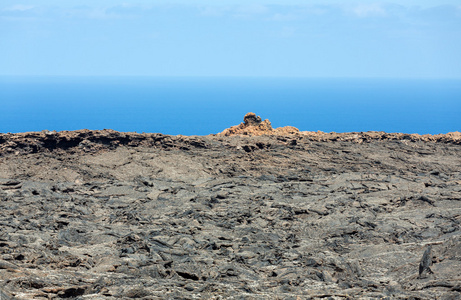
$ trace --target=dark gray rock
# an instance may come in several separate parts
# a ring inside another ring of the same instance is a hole
[[[40,133],[7,137],[16,141],[17,152],[0,150],[0,289],[9,295],[32,298],[104,298],[189,299],[221,297],[233,299],[376,298],[450,299],[460,294],[459,282],[461,266],[460,202],[461,196],[461,166],[459,144],[387,137],[383,134],[353,136],[331,135],[323,141],[307,136],[217,137],[189,137],[90,131],[47,135]],[[424,260],[422,275],[417,271],[426,245],[432,245],[430,259]],[[430,267],[435,276],[425,276]]]

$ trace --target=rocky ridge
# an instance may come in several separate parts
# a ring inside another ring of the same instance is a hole
[[[2,299],[276,299],[437,299],[458,299],[461,294],[461,154],[459,133],[432,136],[377,132],[349,133],[294,132],[290,134],[276,134],[269,123],[250,115],[236,133],[205,136],[170,136],[159,134],[123,133],[109,130],[95,131],[52,132],[48,131],[0,135],[0,289]],[[426,262],[433,274],[426,269],[419,275],[419,266],[429,245],[433,248]]]
[[[0,156],[4,156],[12,153],[19,154],[46,152],[63,150],[73,152],[94,152],[115,149],[120,146],[136,147],[140,146],[145,147],[175,148],[186,150],[193,148],[207,148],[203,138],[196,136],[171,136],[158,133],[150,133],[120,132],[106,129],[104,130],[83,130],[58,132],[45,130],[41,132],[9,133],[0,133]],[[253,137],[260,136],[278,136],[280,141],[287,140],[294,144],[296,140],[319,142],[350,142],[359,143],[375,141],[429,142],[461,145],[461,132],[452,132],[445,134],[429,135],[378,132],[374,131],[366,132],[337,133],[333,132],[329,133],[322,132],[300,131],[296,127],[288,126],[273,129],[269,120],[262,121],[260,117],[251,112],[245,115],[243,123],[229,128],[220,133],[208,136],[210,138],[214,137],[243,136]]]
[[[244,115],[244,122],[238,125],[231,127],[216,135],[220,136],[243,135],[257,136],[260,135],[289,135],[299,133],[299,131],[296,127],[289,126],[273,129],[271,123],[268,119],[262,121],[261,117],[251,112]]]

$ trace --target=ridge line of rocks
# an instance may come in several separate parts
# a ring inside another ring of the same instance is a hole
[[[209,148],[215,141],[222,142],[231,140],[233,136],[220,134],[204,136],[185,136],[179,135],[175,136],[158,133],[119,132],[114,130],[105,129],[103,130],[87,130],[65,131],[60,132],[50,131],[0,134],[0,156],[13,153],[29,153],[48,152],[59,149],[64,150],[89,152],[103,150],[113,150],[120,146],[128,146],[133,147],[144,146],[165,149],[174,149],[183,150]],[[363,132],[337,133],[311,132],[304,131],[284,135],[272,134],[259,134],[255,136],[249,134],[234,134],[238,136],[252,138],[266,137],[273,143],[280,143],[295,146],[302,141],[321,142],[339,142],[368,143],[374,141],[396,141],[404,143],[424,142],[429,143],[439,143],[461,145],[461,133],[457,132],[434,135],[376,132]],[[244,150],[248,152],[259,149],[264,149],[266,144],[257,143]]]

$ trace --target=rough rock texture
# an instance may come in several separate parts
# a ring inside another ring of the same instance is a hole
[[[276,135],[284,136],[295,135],[304,137],[312,141],[349,141],[361,143],[361,142],[375,140],[410,140],[414,142],[419,141],[427,141],[447,143],[461,144],[461,132],[452,132],[445,134],[432,135],[428,134],[424,135],[414,134],[375,132],[368,132],[334,133],[336,132],[327,133],[319,131],[315,132],[309,131],[299,131],[297,128],[290,126],[281,127],[273,129],[269,120],[262,121],[261,117],[257,116],[253,113],[250,112],[245,115],[243,123],[229,128],[220,133],[216,134],[216,136],[229,136],[238,135],[247,136]]]
[[[2,299],[105,299],[371,299],[459,299],[461,292],[461,159],[460,134],[426,136],[372,132],[339,134],[303,132],[289,135],[187,137],[85,130],[72,132],[44,132],[0,135],[0,289]],[[428,245],[432,244],[430,270],[419,275],[419,266]]]
[[[238,125],[231,127],[216,135],[220,136],[243,135],[251,135],[255,136],[264,135],[286,135],[298,133],[300,131],[296,128],[291,126],[282,127],[273,129],[269,120],[262,121],[261,117],[251,112],[244,115],[244,122]]]

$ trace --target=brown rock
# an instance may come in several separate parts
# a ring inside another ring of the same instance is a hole
[[[244,117],[244,124],[247,126],[255,126],[259,125],[262,121],[261,117],[256,115],[255,113],[249,112]]]
[[[254,136],[265,135],[288,135],[296,133],[300,131],[297,128],[290,126],[273,129],[270,121],[266,119],[267,120],[262,121],[261,117],[249,111],[244,117],[244,122],[238,125],[229,128],[218,134],[218,136],[246,135]]]

